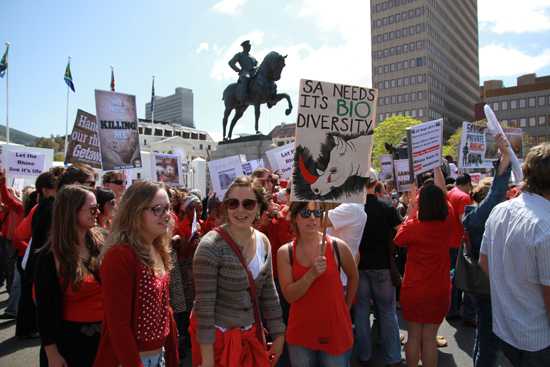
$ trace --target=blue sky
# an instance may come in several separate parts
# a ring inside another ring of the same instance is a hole
[[[300,77],[370,86],[371,76],[370,51],[370,10],[368,0],[279,0],[165,1],[119,0],[115,1],[3,0],[0,16],[0,42],[8,41],[12,44],[9,61],[10,99],[10,126],[40,136],[65,133],[66,88],[63,75],[68,55],[72,57],[72,71],[77,93],[70,95],[69,124],[71,129],[77,107],[95,114],[94,89],[109,89],[110,65],[114,66],[117,91],[137,95],[138,117],[145,117],[145,105],[150,99],[152,74],[156,76],[155,88],[157,96],[172,94],[177,85],[193,89],[195,101],[194,119],[197,127],[209,131],[215,139],[221,138],[222,90],[237,77],[227,66],[228,59],[240,49],[240,41],[251,38],[253,45],[252,54],[261,59],[270,49],[289,55],[279,88],[296,96]],[[525,73],[550,74],[550,0],[478,0],[481,79],[504,79],[506,85],[514,85],[516,76]],[[281,121],[292,122],[295,115],[284,116],[285,104],[281,104],[271,110],[263,109],[260,129],[265,133]],[[252,132],[254,111],[250,109],[234,132]],[[0,81],[0,123],[5,124],[5,79]]]

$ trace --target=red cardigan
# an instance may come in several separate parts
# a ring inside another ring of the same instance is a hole
[[[129,245],[116,245],[108,251],[103,260],[100,269],[100,276],[102,287],[104,307],[103,328],[99,347],[94,366],[99,367],[143,367],[139,354],[140,351],[152,350],[165,346],[166,367],[178,367],[177,330],[171,308],[169,312],[170,332],[164,343],[150,343],[142,350],[138,346],[136,339],[137,319],[140,305],[137,301],[137,287],[141,276],[138,270],[139,260],[136,256],[134,251]]]

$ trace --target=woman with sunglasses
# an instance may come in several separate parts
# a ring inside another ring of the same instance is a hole
[[[116,204],[115,195],[112,190],[98,187],[95,191],[99,211],[98,220],[98,226],[106,231],[106,232],[110,230],[115,212],[116,208]]]
[[[274,286],[270,245],[265,235],[253,228],[253,224],[266,206],[264,196],[254,188],[250,179],[246,177],[239,177],[229,187],[224,197],[223,203],[225,211],[226,223],[205,235],[201,240],[194,257],[193,268],[196,292],[190,327],[193,357],[192,365],[204,367],[224,366],[261,367],[275,366],[283,349],[285,325],[282,321],[282,314],[277,293]],[[273,342],[268,351],[263,331],[263,320]]]
[[[295,366],[308,367],[350,366],[350,360],[353,343],[353,334],[349,309],[356,294],[358,283],[358,271],[350,249],[343,241],[329,236],[323,237],[321,230],[321,222],[322,212],[315,202],[293,202],[290,207],[290,221],[296,234],[294,241],[281,247],[277,253],[278,275],[282,293],[290,305],[290,310],[286,336],[291,364]],[[340,278],[340,270],[344,271],[348,279],[347,291],[345,294]]]
[[[40,353],[40,366],[60,367],[75,366],[92,366],[98,348],[103,310],[101,287],[99,279],[98,258],[103,239],[95,229],[98,210],[95,196],[91,189],[81,185],[68,185],[58,192],[53,209],[53,217],[49,242],[40,252],[36,265],[35,284],[38,324],[42,345]]]
[[[176,367],[178,363],[177,346],[177,331],[169,301],[169,273],[171,268],[170,243],[170,204],[167,193],[160,185],[148,182],[137,182],[124,193],[114,220],[111,233],[102,252],[102,260],[100,270],[105,308],[102,333],[99,349],[94,366],[99,367],[121,367],[161,366]]]

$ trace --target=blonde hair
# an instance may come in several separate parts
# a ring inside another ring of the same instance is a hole
[[[153,260],[150,255],[149,244],[146,244],[142,236],[143,220],[143,212],[147,210],[158,191],[165,189],[158,184],[144,181],[140,181],[135,183],[126,190],[122,198],[118,209],[113,221],[111,232],[107,239],[102,252],[101,257],[103,257],[111,247],[126,244],[130,246],[135,252],[136,256],[146,265],[152,268],[154,264]],[[171,232],[158,237],[153,241],[153,245],[160,255],[166,271],[171,270],[170,240]]]

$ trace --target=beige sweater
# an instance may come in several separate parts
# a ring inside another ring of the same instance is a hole
[[[248,326],[255,323],[253,306],[248,290],[249,284],[246,271],[231,248],[216,231],[210,231],[201,240],[194,256],[193,263],[193,272],[195,287],[195,299],[194,310],[198,323],[198,340],[200,344],[213,344],[215,339],[215,325],[228,329]],[[255,280],[259,306],[264,325],[272,337],[284,334],[285,328],[282,318],[282,313],[277,292],[273,281],[271,252],[269,241],[258,232],[265,240],[267,258]]]

